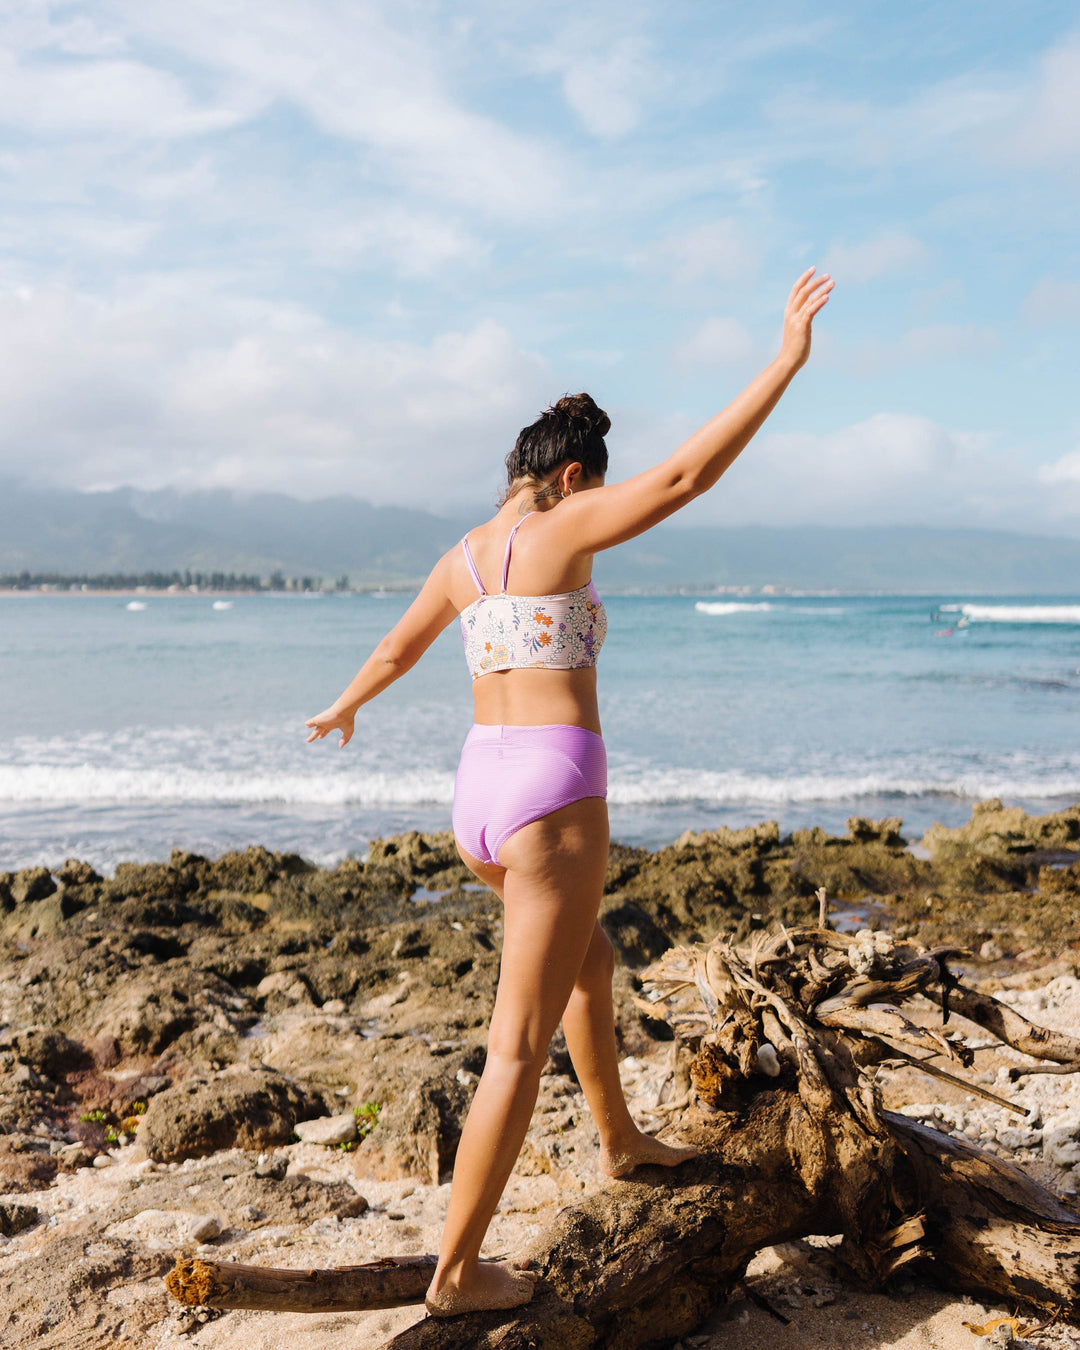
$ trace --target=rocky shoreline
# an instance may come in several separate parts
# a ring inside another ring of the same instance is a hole
[[[160,1279],[178,1252],[201,1250],[269,1264],[335,1264],[434,1248],[460,1126],[480,1070],[498,970],[500,907],[459,862],[450,835],[409,834],[373,842],[367,858],[320,870],[298,857],[253,848],[212,860],[176,851],[166,864],[123,864],[107,880],[79,861],[0,876],[0,1341],[10,1346],[153,1345],[277,1345],[293,1319],[242,1313],[202,1324],[169,1308]],[[842,839],[813,828],[782,837],[775,823],[684,836],[659,852],[613,846],[601,918],[617,949],[616,1004],[624,1079],[643,1126],[657,1130],[672,1118],[671,1032],[640,997],[639,971],[670,945],[814,920],[817,887],[826,887],[838,928],[883,928],[929,947],[951,942],[972,954],[956,963],[970,982],[1001,992],[1036,1022],[1080,1031],[1080,807],[1038,818],[985,802],[961,829],[932,828],[917,845],[904,840],[900,820],[852,820]],[[1080,1189],[1080,1086],[1069,1076],[1026,1079],[1014,1095],[1026,1117],[942,1093],[914,1069],[897,1071],[885,1086],[892,1105],[1014,1157],[1067,1197]],[[490,1250],[511,1250],[530,1238],[570,1193],[596,1186],[594,1135],[564,1047],[553,1044],[532,1131],[491,1233]],[[416,1309],[301,1320],[306,1334],[374,1346],[416,1318]],[[992,1051],[971,1036],[983,1082],[995,1082],[1024,1057]],[[760,1278],[798,1287],[797,1267],[763,1256]]]

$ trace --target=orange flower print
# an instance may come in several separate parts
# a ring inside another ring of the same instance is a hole
[[[491,642],[485,642],[484,647],[485,652],[491,652]]]
[[[538,641],[540,645],[545,647],[550,645],[552,641],[552,634],[544,632],[538,635]]]
[[[552,617],[538,610],[533,616],[535,621],[546,626],[552,625],[554,621]]]

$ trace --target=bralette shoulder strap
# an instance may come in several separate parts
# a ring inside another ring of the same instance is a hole
[[[467,535],[461,539],[461,544],[468,567],[474,581],[481,595],[487,594],[480,577],[467,542]]]
[[[521,518],[512,529],[508,538],[504,558],[502,578],[502,590],[505,594],[507,588],[511,551],[514,539],[518,530],[527,518],[537,512],[531,511]]]

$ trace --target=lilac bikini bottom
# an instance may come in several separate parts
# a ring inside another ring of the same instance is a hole
[[[459,845],[471,856],[497,866],[500,848],[517,830],[561,808],[587,797],[607,797],[607,763],[603,738],[593,731],[567,723],[532,726],[474,724],[467,736],[456,775],[452,822]]]

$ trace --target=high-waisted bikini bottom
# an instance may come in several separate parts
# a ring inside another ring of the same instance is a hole
[[[593,731],[567,723],[532,726],[474,724],[465,741],[456,777],[452,820],[454,832],[463,850],[484,862],[498,864],[499,850],[510,836],[526,825],[586,797],[607,797],[607,763],[603,738]]]

